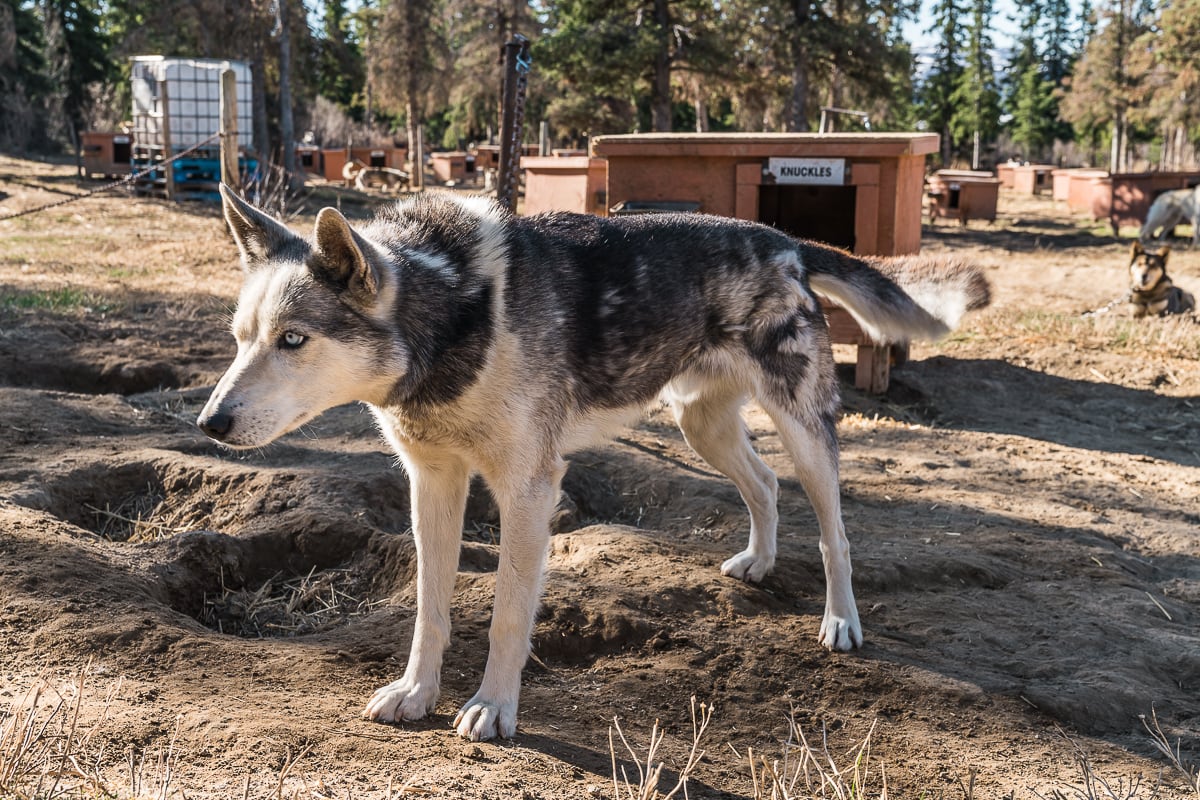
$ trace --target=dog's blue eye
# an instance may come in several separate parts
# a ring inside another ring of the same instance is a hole
[[[300,347],[306,340],[305,336],[289,331],[283,334],[280,339],[280,346],[289,349],[294,349]]]

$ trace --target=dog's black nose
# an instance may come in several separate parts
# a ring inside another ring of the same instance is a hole
[[[221,442],[229,432],[233,424],[233,418],[231,414],[222,411],[218,411],[207,416],[201,417],[197,422],[199,428],[208,436]]]

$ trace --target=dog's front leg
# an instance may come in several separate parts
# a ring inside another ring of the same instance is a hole
[[[475,741],[501,736],[510,738],[515,732],[521,673],[529,652],[530,638],[540,597],[550,532],[550,519],[556,503],[565,464],[560,461],[521,485],[490,484],[501,510],[501,543],[488,659],[480,688],[458,713],[455,722],[458,734]]]
[[[410,481],[412,504],[412,521],[417,554],[417,615],[408,664],[402,678],[377,690],[363,713],[370,719],[385,722],[420,719],[433,710],[439,696],[441,664],[450,633],[450,610],[457,569],[470,472],[463,460],[444,454],[411,451],[402,455]]]

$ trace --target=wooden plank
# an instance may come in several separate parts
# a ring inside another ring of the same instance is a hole
[[[859,345],[856,362],[855,381],[855,388],[879,395],[887,390],[890,376],[890,355],[888,346],[874,345]]]
[[[887,390],[890,379],[890,369],[894,358],[897,365],[908,359],[908,345],[879,345],[869,338],[846,309],[822,299],[821,304],[826,317],[831,343],[856,345],[855,388],[879,395]]]
[[[845,309],[822,300],[822,307],[826,317],[831,342],[840,344],[873,345],[874,343],[862,330],[852,316]]]
[[[221,73],[219,97],[220,117],[220,162],[221,181],[236,192],[240,191],[237,102],[236,83],[236,72],[232,69],[226,69]]]
[[[170,119],[168,97],[168,83],[165,79],[158,81],[159,102],[161,111],[160,123],[163,149],[164,175],[166,198],[172,202],[176,196],[176,190],[174,178],[174,164],[169,161],[173,155],[171,146]]]

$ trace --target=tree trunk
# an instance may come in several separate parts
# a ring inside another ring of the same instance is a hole
[[[806,132],[810,130],[809,120],[807,115],[810,90],[810,57],[808,45],[808,27],[810,23],[811,0],[795,0],[793,7],[794,19],[792,30],[792,89],[790,95],[786,129],[793,132]]]
[[[658,27],[659,47],[655,57],[654,79],[651,102],[652,122],[652,130],[656,132],[670,132],[672,128],[671,97],[671,62],[670,47],[671,25],[668,0],[655,0],[655,21]]]
[[[290,83],[291,59],[287,7],[289,0],[277,0],[279,35],[280,81],[279,79],[280,125],[282,164],[291,181],[296,181],[295,139],[291,90]]]
[[[261,47],[256,47],[255,60],[251,67],[252,73],[252,113],[254,148],[262,160],[268,161],[271,152],[269,134],[267,105],[265,87],[264,53]]]

